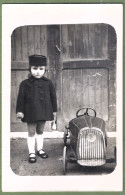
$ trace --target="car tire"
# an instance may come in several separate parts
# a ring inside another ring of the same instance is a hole
[[[67,130],[66,128],[64,131],[64,146],[68,145],[67,144],[67,133],[68,135]]]
[[[67,172],[67,167],[68,163],[67,152],[67,148],[68,147],[64,146],[63,153],[63,170],[64,176]]]

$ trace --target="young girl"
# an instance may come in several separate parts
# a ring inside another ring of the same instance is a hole
[[[36,161],[35,146],[35,139],[36,137],[37,149],[37,155],[42,158],[48,158],[48,156],[43,149],[43,132],[46,120],[47,121],[49,121],[56,120],[57,104],[56,93],[53,85],[51,81],[47,78],[43,76],[45,72],[45,66],[47,65],[46,61],[46,57],[41,55],[31,55],[33,56],[29,56],[29,63],[30,69],[29,67],[30,73],[29,78],[21,82],[18,95],[16,108],[17,118],[20,118],[22,121],[27,123],[28,129],[28,136],[27,141],[29,152],[29,162],[31,163],[35,163]]]

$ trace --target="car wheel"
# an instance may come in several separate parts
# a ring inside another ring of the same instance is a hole
[[[65,129],[64,134],[64,146],[68,145],[67,144],[67,129]]]
[[[68,162],[67,153],[67,148],[68,147],[64,146],[63,153],[63,171],[65,175],[67,172],[67,166]]]

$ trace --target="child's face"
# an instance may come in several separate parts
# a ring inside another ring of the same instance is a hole
[[[40,78],[44,75],[45,71],[45,66],[31,66],[31,72],[32,76],[34,76],[36,78]]]

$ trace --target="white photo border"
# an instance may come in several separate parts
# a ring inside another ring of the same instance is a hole
[[[69,191],[78,191],[76,192],[85,191],[123,191],[123,141],[122,112],[123,82],[123,15],[123,4],[3,4],[2,7],[2,191],[7,192],[26,192],[24,191],[32,192]],[[10,106],[11,72],[11,35],[14,29],[20,26],[29,25],[37,25],[60,24],[77,24],[77,23],[81,24],[90,23],[106,23],[114,27],[117,35],[117,95],[117,111],[116,115],[117,121],[117,156],[118,160],[117,165],[113,173],[101,176],[68,176],[18,176],[11,170],[10,165],[10,121]]]

